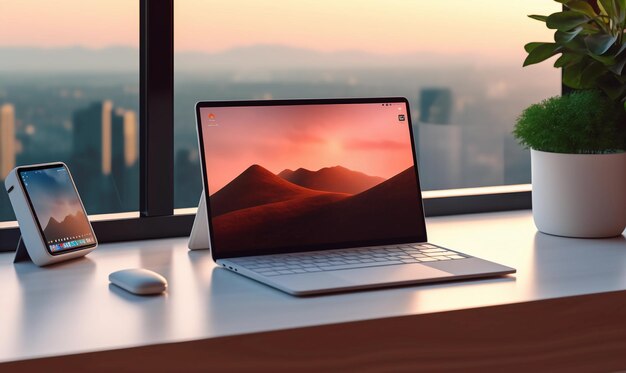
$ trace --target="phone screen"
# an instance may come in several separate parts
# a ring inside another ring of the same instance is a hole
[[[95,236],[68,170],[64,165],[53,165],[19,170],[19,175],[49,251],[52,255],[68,251],[72,251],[91,246],[96,244]]]

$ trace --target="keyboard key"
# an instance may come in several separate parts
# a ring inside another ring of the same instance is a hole
[[[274,271],[268,271],[264,272],[256,272],[264,276],[272,276],[279,275],[279,273]]]
[[[439,254],[444,255],[459,255],[455,252],[449,251],[441,251],[443,252],[439,252]]]
[[[320,268],[325,271],[339,270],[348,269],[363,268],[367,267],[382,266],[404,264],[400,261],[385,261],[383,262],[364,263],[354,264],[335,265],[325,266],[321,266]]]
[[[327,265],[340,265],[347,264],[343,261],[335,260],[330,260],[332,261],[328,261]]]
[[[438,260],[432,257],[428,257],[426,258],[421,258],[420,261],[425,262],[436,261]]]
[[[282,270],[280,271],[276,271],[280,274],[292,274],[295,272],[288,270]]]
[[[319,272],[323,270],[317,267],[307,267],[303,269],[307,272]]]
[[[405,263],[415,263],[419,262],[419,260],[413,259],[403,259],[402,262]]]
[[[377,257],[373,259],[375,260],[373,261],[378,262],[384,262],[388,261],[394,258],[385,257],[383,258]]]
[[[448,256],[449,258],[454,259],[464,259],[465,257],[458,255],[451,255],[453,256]]]
[[[443,254],[439,252],[429,252],[424,254],[427,256],[432,257],[442,256]]]

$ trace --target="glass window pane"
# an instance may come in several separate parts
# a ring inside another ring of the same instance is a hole
[[[48,3],[34,0],[20,1],[3,1],[0,6],[0,181],[16,165],[63,161],[69,166],[88,213],[95,214],[138,210],[138,118],[139,96],[139,2],[124,0],[90,1],[66,0]],[[0,221],[15,219],[6,194],[0,193]]]
[[[558,10],[560,4],[542,0],[509,1],[483,0],[408,1],[404,0],[372,1],[340,1],[238,0],[232,1],[176,0],[175,6],[175,206],[180,207],[196,206],[201,188],[193,105],[200,100],[404,96],[409,99],[417,140],[417,152],[423,189],[429,190],[526,183],[530,181],[529,154],[517,145],[511,135],[515,119],[527,105],[560,93],[560,72],[548,63],[523,69],[524,44],[531,41],[551,40],[552,34],[543,24],[525,17],[529,14],[548,14]]]

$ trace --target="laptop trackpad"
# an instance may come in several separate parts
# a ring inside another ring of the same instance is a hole
[[[334,289],[344,289],[378,286],[382,284],[395,284],[395,285],[416,283],[444,277],[450,277],[452,273],[418,264],[409,264],[405,265],[398,265],[374,267],[323,272],[318,272],[306,274],[277,276],[272,278],[275,282],[295,292],[304,292]]]
[[[334,276],[356,284],[370,283],[375,282],[379,283],[415,281],[415,280],[430,279],[440,277],[446,277],[451,275],[450,273],[437,269],[418,264],[412,264],[408,265],[401,265],[374,267],[330,272]]]

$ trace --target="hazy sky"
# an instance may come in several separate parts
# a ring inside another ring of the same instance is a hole
[[[47,170],[27,172],[26,187],[29,194],[41,226],[44,231],[51,217],[59,222],[61,222],[69,215],[74,215],[83,209],[65,169],[47,169]]]
[[[407,121],[398,121],[398,115],[406,115],[404,104],[395,104],[385,107],[378,104],[356,104],[350,105],[253,107],[241,108],[203,108],[201,112],[203,121],[205,153],[209,178],[209,193],[213,194],[253,164],[258,164],[276,174],[285,169],[295,170],[300,167],[315,171],[324,167],[341,166],[373,176],[389,178],[405,170],[413,164],[413,158]],[[208,121],[210,113],[215,116],[214,121]]]
[[[421,51],[452,53],[474,53],[495,58],[513,59],[523,56],[522,44],[534,40],[546,40],[552,36],[539,22],[528,19],[527,14],[545,14],[558,10],[560,4],[547,0],[388,0],[384,1],[362,0],[273,0],[269,1],[249,0],[175,0],[175,50],[214,52],[240,46],[259,44],[279,44],[328,51],[351,49],[380,53],[399,53]],[[96,1],[70,0],[50,2],[38,0],[5,0],[0,3],[0,46],[21,45],[49,47],[77,45],[98,48],[114,45],[138,46],[139,0],[100,0]]]

